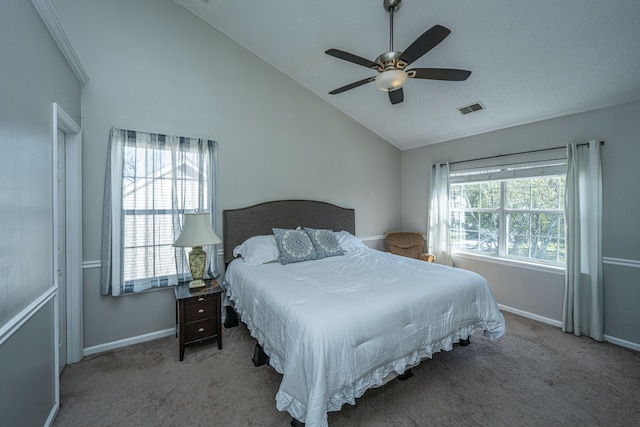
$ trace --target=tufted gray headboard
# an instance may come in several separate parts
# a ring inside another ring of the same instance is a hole
[[[225,265],[232,261],[234,248],[251,236],[272,234],[272,228],[295,228],[299,226],[324,229],[331,229],[335,231],[345,230],[355,235],[355,209],[344,208],[324,202],[305,200],[281,200],[262,203],[248,207],[223,211],[223,241],[224,261]]]

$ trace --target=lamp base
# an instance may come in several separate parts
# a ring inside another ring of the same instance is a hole
[[[197,288],[205,286],[204,280],[202,280],[205,268],[206,262],[206,254],[202,247],[203,246],[195,246],[189,254],[189,263],[190,267],[191,275],[193,279],[189,284],[189,288]]]
[[[196,279],[198,280],[194,280],[189,283],[189,287],[190,289],[195,288],[204,287],[205,285],[205,281],[201,279]]]

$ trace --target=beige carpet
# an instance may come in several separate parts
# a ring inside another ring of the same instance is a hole
[[[354,406],[345,405],[340,412],[329,412],[329,426],[640,426],[640,353],[610,344],[562,333],[560,329],[504,312],[508,331],[496,344],[478,334],[472,336],[470,346],[439,353],[414,368],[414,376],[406,381],[395,380],[383,387],[367,391]],[[178,344],[175,336],[94,355],[66,368],[61,377],[61,409],[53,426],[69,426],[288,426],[292,417],[275,408],[275,397],[281,377],[270,366],[254,367],[251,361],[254,342],[243,324],[235,328],[223,330],[223,350],[218,350],[216,344],[187,348],[184,362],[178,362]]]

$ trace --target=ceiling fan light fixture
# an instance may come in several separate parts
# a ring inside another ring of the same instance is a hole
[[[402,70],[395,69],[391,69],[382,72],[377,75],[375,79],[375,84],[380,90],[390,92],[402,88],[406,82],[408,77],[406,72]]]

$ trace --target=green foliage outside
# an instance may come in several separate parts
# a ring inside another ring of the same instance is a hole
[[[507,243],[504,251],[504,255],[558,263],[563,263],[565,259],[564,185],[564,176],[552,176],[509,180],[459,184],[452,184],[450,195],[452,248],[482,253],[489,255],[500,255],[501,222],[504,222],[504,234]],[[505,200],[500,199],[504,192]]]

